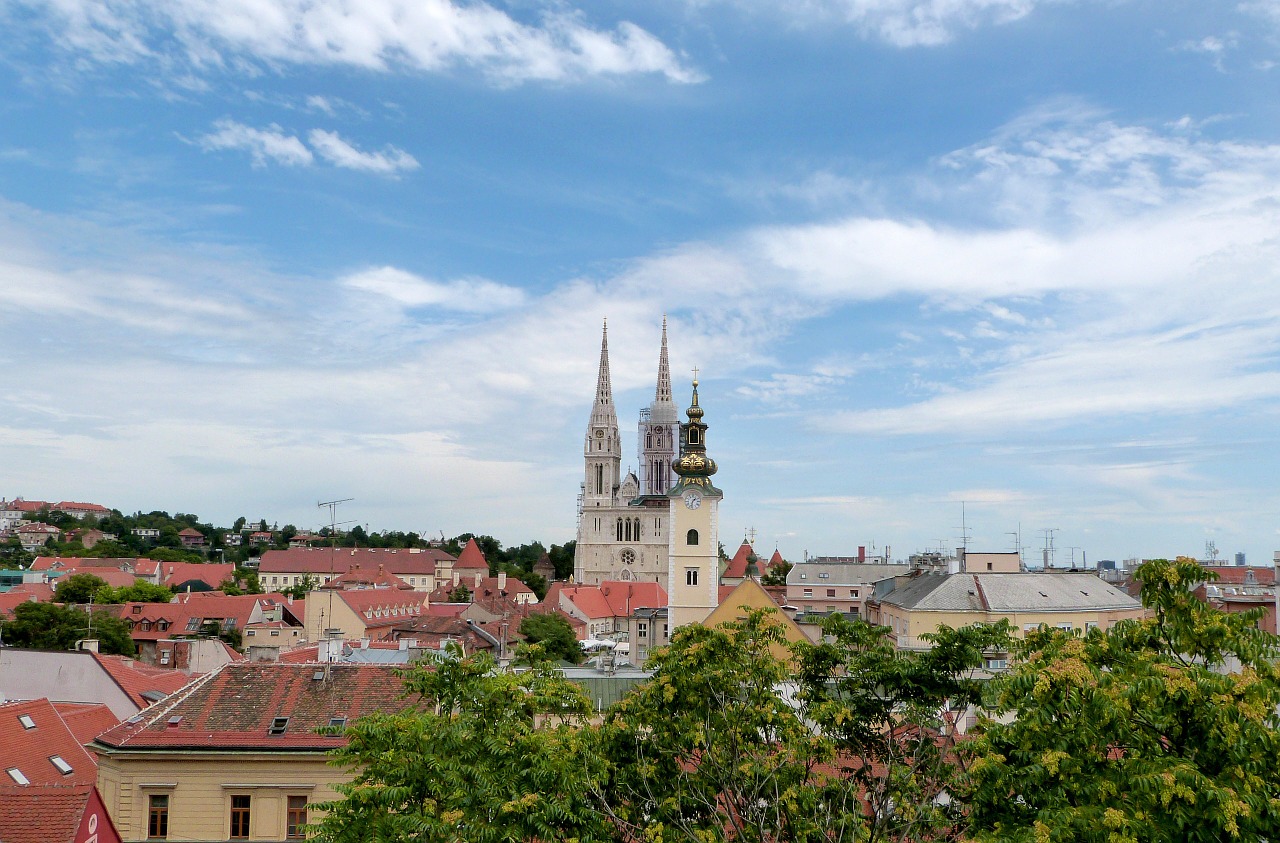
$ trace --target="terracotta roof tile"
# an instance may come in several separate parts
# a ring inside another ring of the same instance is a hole
[[[170,747],[300,749],[328,750],[340,744],[343,737],[317,734],[317,729],[329,726],[332,718],[345,717],[349,721],[374,711],[401,711],[410,703],[401,697],[402,685],[386,666],[336,664],[328,667],[328,678],[314,678],[320,672],[315,664],[257,663],[243,662],[224,666],[191,684],[184,692],[99,736],[97,744],[135,749]],[[272,734],[272,727],[277,718],[289,718],[280,734]]]
[[[421,549],[317,548],[290,548],[285,550],[267,550],[260,558],[258,571],[262,574],[342,574],[356,564],[373,570],[381,563],[388,572],[398,576],[415,575],[434,575],[439,562],[453,562],[453,556],[436,548]]]
[[[749,560],[749,556],[754,555],[754,551],[749,542],[744,541],[740,546],[724,571],[723,576],[727,578],[735,578],[740,579],[746,576]],[[759,572],[759,563],[757,559],[757,572]]]
[[[141,708],[149,707],[155,701],[146,697],[158,694],[171,695],[192,681],[192,677],[177,671],[151,667],[140,662],[120,656],[93,653],[94,658],[112,678],[129,696],[133,702]]]
[[[13,610],[19,605],[25,602],[33,602],[37,601],[36,595],[22,592],[14,592],[10,592],[0,593],[0,617],[13,617]]]
[[[468,541],[454,565],[454,570],[467,569],[483,569],[487,571],[489,566],[483,554],[480,550],[474,538],[468,540]]]
[[[50,785],[39,787],[0,786],[0,840],[4,843],[73,843],[92,799],[102,804],[92,784],[79,785]],[[99,841],[118,840],[119,836],[103,834],[103,827],[99,825]],[[101,810],[100,817],[107,818],[106,810]]]
[[[216,589],[223,581],[231,578],[234,574],[234,563],[209,563],[163,562],[160,565],[160,584],[175,587],[190,581],[199,580],[208,585],[210,589]]]
[[[96,703],[57,702],[53,704],[64,722],[80,744],[85,745],[98,735],[121,722],[106,704]]]
[[[0,771],[0,785],[29,784],[37,786],[47,784],[94,784],[97,774],[95,758],[87,752],[47,698],[29,701],[0,704]],[[18,781],[9,770],[18,770],[26,781]],[[55,766],[54,758],[62,759],[66,766],[65,770]]]

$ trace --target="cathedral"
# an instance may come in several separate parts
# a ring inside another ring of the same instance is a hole
[[[681,426],[673,398],[667,346],[667,325],[664,317],[659,353],[654,401],[640,411],[637,432],[637,471],[622,475],[622,443],[610,378],[607,324],[603,333],[595,399],[587,427],[584,445],[585,476],[578,502],[578,527],[575,557],[575,582],[593,585],[609,580],[658,582],[665,587],[668,581],[670,510],[668,495],[678,479],[672,468],[678,455]]]

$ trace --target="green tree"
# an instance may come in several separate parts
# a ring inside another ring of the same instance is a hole
[[[89,603],[99,590],[109,587],[106,581],[93,574],[81,572],[74,574],[58,583],[54,592],[54,600],[61,603],[80,604]]]
[[[281,589],[280,593],[298,599],[304,599],[308,593],[315,589],[319,583],[319,579],[316,575],[309,573],[305,573],[300,581],[293,585]]]
[[[116,588],[105,585],[95,593],[94,602],[101,604],[118,604],[131,602],[164,603],[170,602],[174,596],[171,589],[165,586],[157,585],[145,580],[138,579],[132,585]]]
[[[540,644],[548,657],[578,664],[583,661],[584,655],[572,627],[565,618],[555,613],[548,612],[528,615],[521,621],[517,631],[531,644]]]
[[[48,650],[72,650],[77,641],[88,638],[98,639],[100,652],[132,656],[137,651],[124,621],[106,612],[96,610],[91,616],[77,609],[51,603],[27,602],[14,607],[12,620],[6,621],[0,620],[0,637],[9,646]]]
[[[787,576],[793,567],[793,563],[788,562],[784,560],[780,565],[768,569],[761,578],[761,584],[775,586],[785,586],[787,583]]]
[[[454,603],[468,603],[472,601],[472,596],[471,592],[464,583],[459,582],[454,588],[450,594],[449,598],[449,602]]]
[[[35,559],[34,555],[26,551],[17,537],[14,536],[0,543],[0,568],[7,569],[18,569],[27,567]]]
[[[610,762],[610,776],[598,795],[604,811],[616,821],[625,839],[662,843],[716,841],[796,841],[802,843],[855,838],[829,836],[828,830],[841,827],[842,817],[833,817],[826,796],[825,765],[834,760],[834,746],[816,736],[779,688],[791,678],[790,654],[779,624],[761,611],[715,629],[690,624],[677,630],[669,647],[659,650],[649,661],[655,675],[609,711],[601,733],[601,751]]]
[[[556,580],[565,580],[574,574],[574,560],[576,549],[576,540],[568,542],[564,545],[552,545],[548,553],[549,558],[554,568]]]
[[[336,764],[353,769],[352,781],[336,786],[344,798],[316,807],[325,813],[314,838],[325,843],[459,843],[505,843],[517,841],[600,841],[613,839],[610,828],[590,797],[603,765],[590,751],[581,734],[592,704],[582,689],[542,663],[519,673],[498,670],[491,656],[482,653],[459,659],[456,652],[436,666],[411,668],[405,675],[406,688],[416,701],[401,713],[378,713],[358,720],[346,729],[347,744],[334,753]]]
[[[168,547],[159,547],[146,554],[146,558],[164,562],[186,562],[199,564],[205,561],[202,555],[194,551]]]
[[[134,549],[121,541],[105,539],[98,542],[82,555],[92,558],[122,558],[135,556]]]
[[[1191,559],[1149,561],[1136,572],[1150,617],[1079,636],[1048,629],[1027,635],[1023,659],[998,686],[993,705],[998,720],[986,721],[972,746],[971,783],[966,794],[975,841],[1256,841],[1280,839],[1280,684],[1276,672],[1277,638],[1255,628],[1257,613],[1224,614],[1195,599],[1189,588],[1213,576]]]

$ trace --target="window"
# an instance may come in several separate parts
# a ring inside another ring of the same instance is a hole
[[[642,621],[637,623],[637,636],[641,638],[646,638],[648,635],[648,627],[647,622]]]
[[[599,495],[603,493],[603,465],[596,465],[596,494]]]
[[[148,805],[148,839],[167,839],[168,833],[168,823],[169,795],[154,794],[149,796]]]
[[[307,796],[293,795],[287,797],[287,810],[286,839],[303,839],[305,835],[305,828],[307,821]]]
[[[274,736],[283,735],[286,731],[289,720],[289,717],[275,717],[270,725],[268,734]]]
[[[695,567],[690,569],[686,569],[686,585],[691,586],[698,586],[698,571]]]
[[[803,591],[803,596],[808,598],[813,596],[813,588],[805,588]]]
[[[26,714],[19,715],[18,720],[25,730],[34,729],[36,725],[32,717]]]
[[[694,529],[690,529],[687,534],[686,539],[686,544],[690,546],[695,546],[699,544],[699,538],[698,531]]]
[[[827,589],[826,597],[831,598],[836,597],[836,589]]]
[[[859,594],[857,589],[850,589],[849,594],[850,598],[858,598]]]
[[[251,796],[247,795],[231,795],[230,828],[229,838],[234,839],[248,839],[251,815]]]
[[[829,579],[830,575],[828,572],[820,572],[817,576],[821,579]]]
[[[29,780],[17,767],[7,768],[7,772],[13,781],[20,785],[26,785],[31,784]]]
[[[50,762],[57,768],[62,775],[70,775],[73,771],[72,766],[64,759],[59,755],[56,754],[49,757]]]

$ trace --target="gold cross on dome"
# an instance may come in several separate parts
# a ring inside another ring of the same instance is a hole
[[[696,384],[698,377],[699,369],[695,366],[692,370],[693,375],[693,379]]]

